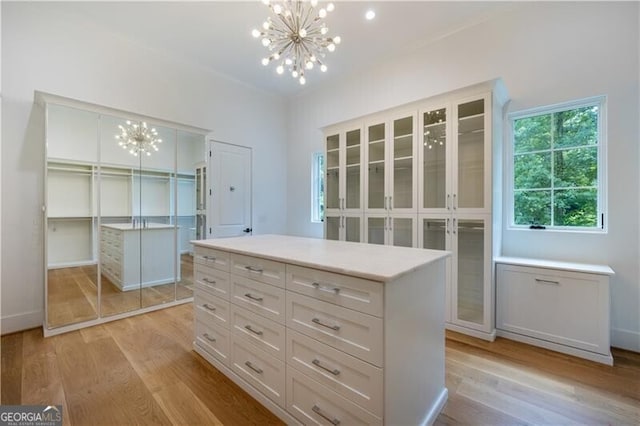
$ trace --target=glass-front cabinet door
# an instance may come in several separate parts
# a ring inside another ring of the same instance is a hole
[[[389,217],[389,239],[388,237],[389,244],[396,246],[409,247],[416,247],[417,238],[416,237],[416,219],[415,215],[409,215],[403,216],[396,215]]]
[[[448,110],[445,105],[421,110],[420,115],[420,138],[422,142],[418,147],[420,163],[419,172],[419,180],[421,188],[419,192],[419,212],[445,212],[450,210],[451,204],[449,162],[451,147],[451,143],[449,139]]]
[[[416,167],[417,159],[415,127],[416,127],[416,114],[404,115],[391,121],[391,144],[390,155],[391,179],[388,192],[387,204],[389,212],[398,213],[411,213],[416,211],[416,202],[417,198],[416,183]]]
[[[491,164],[491,144],[487,137],[488,114],[486,114],[491,97],[488,95],[484,97],[460,102],[455,106],[456,116],[455,128],[457,135],[455,162],[455,189],[453,193],[453,208],[459,211],[476,212],[490,212]]]
[[[489,217],[465,215],[454,220],[452,232],[454,253],[453,271],[454,276],[452,282],[456,284],[452,287],[452,322],[487,332],[491,323],[491,313],[489,308],[491,304],[491,267],[491,226]]]
[[[362,226],[363,224],[362,215],[358,214],[356,215],[347,215],[343,216],[344,240],[352,242],[363,242],[362,233]]]
[[[326,163],[325,206],[327,213],[332,210],[340,210],[341,206],[340,186],[340,179],[341,175],[340,170],[341,161],[340,138],[339,132],[334,134],[331,134],[326,137]]]
[[[369,212],[383,212],[387,210],[386,183],[386,122],[382,122],[367,125],[365,129],[366,137],[366,154],[367,164],[365,194],[365,210]]]
[[[346,131],[345,136],[345,156],[346,160],[345,169],[345,181],[344,200],[342,206],[343,210],[352,211],[362,211],[362,156],[362,132],[360,128]]]
[[[341,229],[342,221],[342,216],[338,214],[339,215],[334,215],[330,213],[326,213],[324,218],[325,226],[325,239],[332,240],[340,240]]]

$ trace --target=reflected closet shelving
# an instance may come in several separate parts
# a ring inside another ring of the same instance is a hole
[[[192,248],[189,242],[196,237],[196,167],[205,162],[205,136],[208,131],[36,91],[34,109],[44,117],[45,167],[45,196],[43,206],[45,229],[45,318],[43,326],[45,335],[51,335],[138,313],[192,301]],[[129,150],[123,150],[115,137],[120,131],[119,127],[132,123],[145,123],[157,130],[160,148],[150,155],[135,155]]]
[[[489,340],[495,339],[493,256],[499,254],[502,180],[502,113],[507,97],[502,81],[498,79],[405,105],[358,119],[323,128],[327,160],[325,238],[423,248],[448,250],[453,253],[447,263],[446,320],[448,328]],[[347,164],[360,172],[357,188],[360,199],[359,209],[347,210],[344,203],[349,200]],[[349,132],[359,131],[359,157],[352,156],[351,163],[347,154]]]

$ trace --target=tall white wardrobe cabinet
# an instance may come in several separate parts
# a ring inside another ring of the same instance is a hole
[[[326,155],[325,208],[325,238],[330,239],[445,250],[453,252],[447,268],[446,319],[447,328],[489,340],[495,339],[493,258],[500,253],[502,173],[502,129],[503,109],[507,96],[503,83],[498,79],[324,128]]]

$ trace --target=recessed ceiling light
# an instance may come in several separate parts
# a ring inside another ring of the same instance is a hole
[[[368,20],[373,20],[375,17],[375,11],[374,11],[370,9],[365,14],[365,18]]]

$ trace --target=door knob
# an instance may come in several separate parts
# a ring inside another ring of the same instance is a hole
[[[252,228],[247,227],[247,229],[246,227],[243,231],[244,233],[248,233],[252,232]]]

